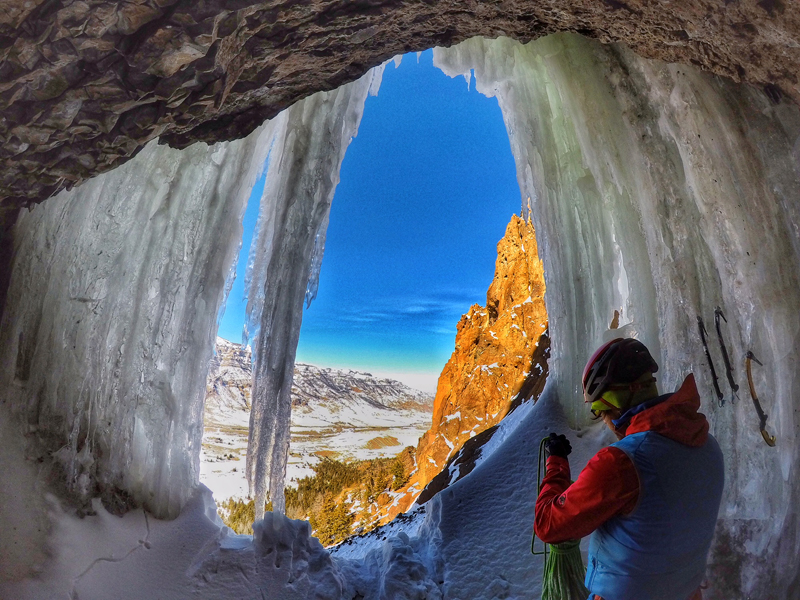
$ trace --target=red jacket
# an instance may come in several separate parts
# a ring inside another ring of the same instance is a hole
[[[579,539],[588,535],[609,519],[620,514],[629,514],[637,505],[639,494],[639,481],[635,467],[626,454],[617,448],[608,447],[599,451],[588,463],[572,485],[569,464],[566,458],[551,456],[547,461],[547,469],[535,507],[535,533],[542,541],[556,543],[570,539]],[[679,390],[666,400],[633,416],[625,432],[626,435],[647,431],[653,431],[678,442],[695,447],[702,446],[706,441],[709,427],[705,416],[698,412],[700,401],[693,375],[688,375]]]

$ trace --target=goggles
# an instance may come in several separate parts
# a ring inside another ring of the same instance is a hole
[[[590,411],[592,415],[593,420],[598,420],[602,418],[602,413],[608,410],[613,409],[618,409],[619,407],[613,404],[602,397],[600,397],[595,401],[591,404]]]

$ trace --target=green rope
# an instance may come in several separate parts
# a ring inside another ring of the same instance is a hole
[[[580,552],[580,540],[570,540],[556,544],[545,544],[542,551],[535,550],[536,535],[534,530],[531,546],[532,555],[544,555],[544,568],[542,580],[542,591],[541,600],[584,600],[589,596],[589,591],[584,585],[586,570],[583,564]],[[540,442],[537,470],[537,494],[541,487],[542,475],[546,470],[545,444],[549,438],[545,437]]]

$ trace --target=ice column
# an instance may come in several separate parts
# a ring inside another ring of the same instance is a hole
[[[356,135],[367,93],[376,93],[383,70],[382,66],[372,70],[357,81],[331,92],[318,93],[297,103],[274,119],[275,132],[255,238],[251,247],[247,280],[249,333],[253,338],[254,354],[253,391],[247,462],[248,482],[256,500],[256,519],[261,519],[268,491],[275,511],[284,512],[284,481],[289,442],[292,376],[305,299],[310,303],[316,292],[330,206],[339,177],[340,166],[350,140]]]
[[[688,372],[696,374],[704,408],[726,457],[726,491],[709,573],[714,593],[722,597],[798,597],[800,474],[798,470],[800,415],[800,113],[796,105],[755,88],[705,74],[689,67],[645,60],[618,46],[607,46],[573,35],[556,35],[523,46],[508,39],[474,39],[453,48],[435,50],[435,62],[453,77],[474,70],[480,92],[499,98],[516,161],[524,205],[529,197],[547,283],[547,305],[553,343],[550,379],[576,428],[582,426],[585,412],[580,392],[580,369],[593,347],[617,332],[607,330],[614,310],[622,310],[625,333],[637,335],[652,349],[663,368],[658,375],[662,390],[674,390]],[[770,449],[760,437],[756,415],[748,395],[742,360],[749,349],[766,364],[756,371],[756,385],[779,445]],[[715,306],[721,306],[728,321],[722,327],[740,389],[738,402],[732,403],[713,323]],[[728,402],[718,407],[697,329],[698,314],[710,324],[712,352]]]
[[[64,192],[20,216],[14,232],[15,254],[8,298],[0,327],[0,390],[3,418],[14,418],[29,441],[29,458],[42,462],[42,478],[63,488],[79,505],[98,495],[116,513],[142,503],[158,517],[175,517],[198,482],[205,377],[215,338],[216,318],[223,299],[225,283],[240,242],[243,209],[259,170],[263,169],[272,129],[266,124],[245,139],[211,146],[199,143],[180,151],[151,142],[132,161],[69,192]]]

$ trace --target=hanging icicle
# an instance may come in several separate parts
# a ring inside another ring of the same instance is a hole
[[[304,303],[309,303],[315,297],[330,208],[345,151],[356,134],[368,93],[376,93],[383,66],[369,72],[357,81],[331,92],[318,93],[297,103],[276,117],[274,137],[255,238],[251,247],[246,283],[248,294],[246,335],[252,340],[254,350],[253,393],[246,471],[251,494],[255,497],[257,519],[262,518],[268,496],[275,512],[284,512],[284,481],[288,452],[293,372]]]

